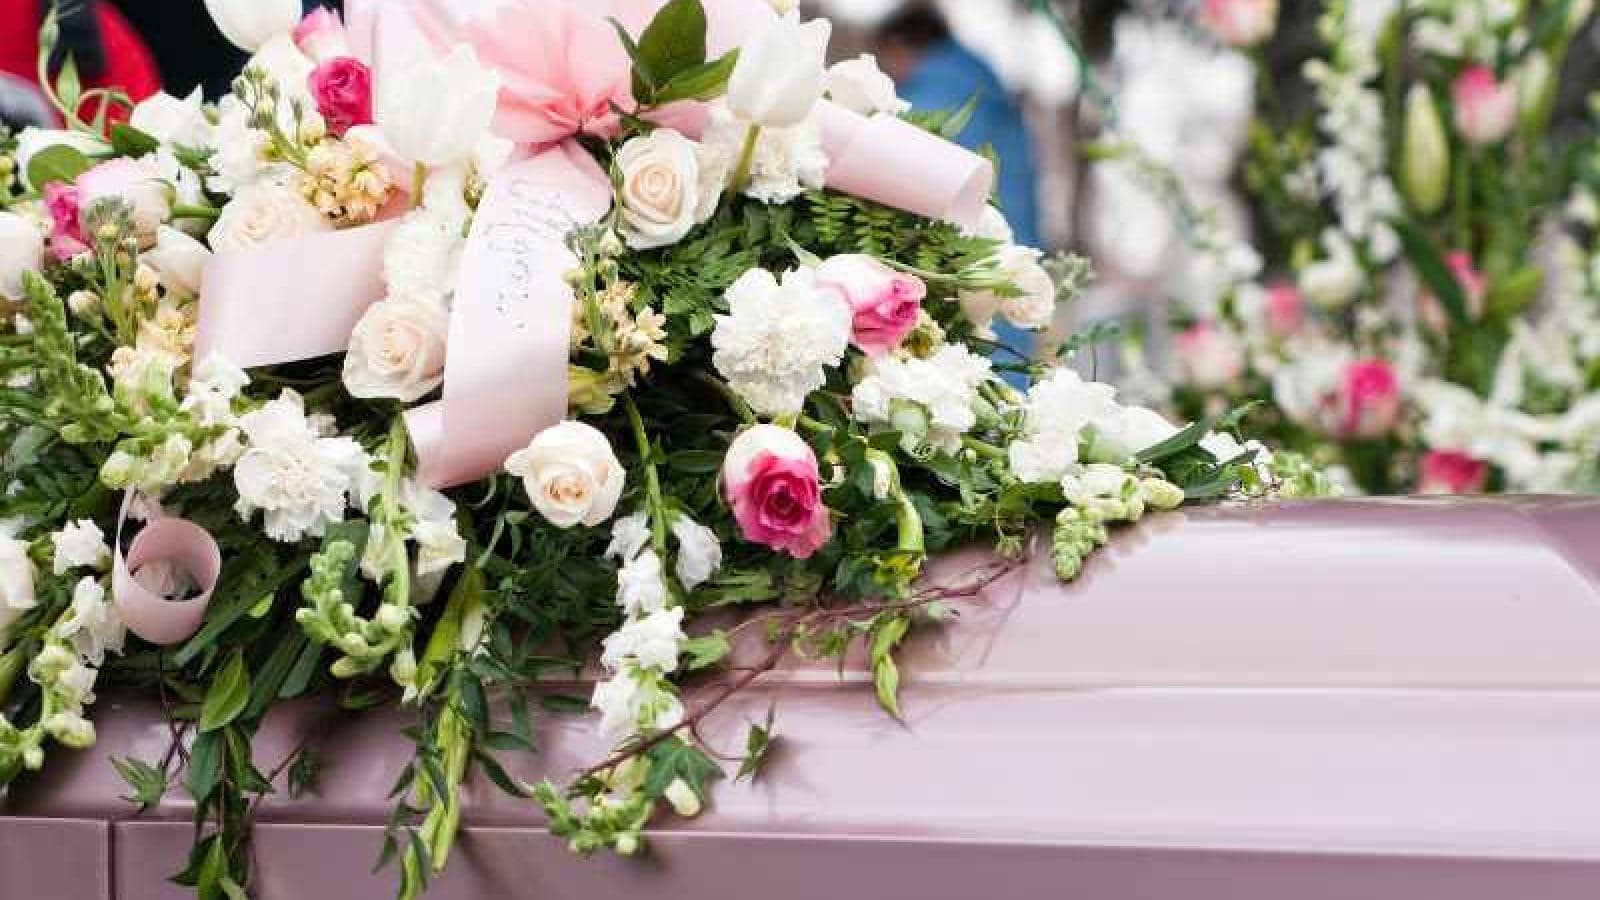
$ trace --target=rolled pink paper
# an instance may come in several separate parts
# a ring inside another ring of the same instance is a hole
[[[150,643],[161,647],[182,643],[198,631],[220,577],[222,561],[219,547],[210,534],[198,526],[182,519],[168,518],[150,522],[131,543],[125,559],[119,547],[114,560],[113,581],[113,601],[120,616],[130,631]],[[140,584],[134,574],[154,563],[167,563],[185,572],[199,588],[198,596],[185,600],[175,600]]]

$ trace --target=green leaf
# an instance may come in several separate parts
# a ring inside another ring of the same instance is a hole
[[[687,666],[688,671],[700,671],[719,664],[729,656],[733,649],[727,633],[719,629],[707,635],[687,640],[683,646],[683,653],[688,657]]]
[[[1452,321],[1459,325],[1466,324],[1470,318],[1465,290],[1450,269],[1443,256],[1429,238],[1412,223],[1404,221],[1393,224],[1407,256],[1418,274],[1448,313]]]
[[[700,0],[671,0],[664,5],[639,38],[634,69],[643,71],[643,83],[636,82],[636,97],[651,96],[652,102],[659,102],[652,88],[664,88],[679,76],[703,65],[707,57],[706,41],[707,23],[705,10]]]
[[[160,141],[145,132],[126,124],[119,123],[112,126],[110,134],[112,147],[119,156],[140,157],[160,150]]]
[[[981,92],[972,95],[962,106],[950,113],[948,117],[939,127],[938,134],[950,140],[955,140],[969,125],[979,106],[982,96]]]
[[[644,65],[638,44],[620,22],[614,18],[609,18],[608,22],[612,25],[633,65],[633,81],[632,88],[636,98],[646,96],[653,91],[656,83],[654,76]]]
[[[191,745],[185,780],[185,787],[197,806],[205,803],[221,779],[221,756],[222,742],[221,735],[213,733],[201,733]]]
[[[723,772],[704,752],[679,738],[673,737],[653,747],[646,755],[650,762],[649,774],[643,787],[645,795],[658,799],[675,780],[681,779],[700,796],[704,797],[707,784],[712,779],[723,777]]]
[[[653,99],[659,105],[688,100],[709,100],[721,94],[725,89],[739,58],[739,50],[733,50],[719,58],[690,68],[678,74],[656,92]]]
[[[250,679],[242,650],[235,650],[209,689],[203,702],[199,727],[202,733],[211,733],[232,723],[246,707],[250,694]]]
[[[899,702],[899,692],[900,680],[898,667],[891,654],[874,665],[874,683],[879,704],[884,710],[897,719],[904,718]]]
[[[112,757],[111,762],[116,771],[131,788],[133,794],[121,798],[128,802],[136,804],[142,809],[147,809],[158,805],[164,797],[168,784],[167,774],[149,763],[133,757],[119,759]]]
[[[48,184],[57,182],[70,183],[91,167],[91,162],[80,150],[64,145],[54,145],[38,152],[29,161],[27,172],[28,182],[37,190],[41,190]]]
[[[724,454],[712,451],[701,451],[689,450],[670,454],[667,459],[667,466],[675,471],[693,475],[715,474],[721,470],[724,460]]]
[[[764,724],[758,725],[752,724],[747,735],[746,748],[746,756],[734,780],[742,780],[748,777],[753,781],[757,776],[770,751],[774,741],[773,727],[775,722],[776,707],[772,706],[769,710]]]

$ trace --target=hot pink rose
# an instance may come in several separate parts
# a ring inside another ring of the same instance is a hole
[[[1244,350],[1237,338],[1212,322],[1204,321],[1195,324],[1175,338],[1176,359],[1183,381],[1203,389],[1216,389],[1226,387],[1237,381],[1244,373],[1247,363]]]
[[[1305,307],[1304,298],[1297,286],[1290,282],[1279,282],[1268,288],[1266,296],[1266,316],[1268,329],[1274,336],[1285,338],[1298,333],[1305,324]]]
[[[723,487],[745,540],[788,553],[798,559],[808,559],[829,541],[832,531],[831,515],[822,501],[818,462],[811,448],[795,432],[773,425],[761,425],[748,429],[735,440],[724,462]]]
[[[1421,464],[1421,476],[1418,492],[1423,494],[1448,495],[1479,494],[1483,492],[1487,486],[1490,470],[1488,463],[1456,451],[1431,450],[1424,457]]]
[[[50,248],[53,255],[63,262],[89,250],[82,230],[79,194],[76,187],[60,182],[52,182],[45,187],[44,194],[45,203],[52,220],[52,230],[50,236]]]
[[[1509,135],[1516,121],[1518,106],[1516,86],[1509,82],[1498,82],[1492,69],[1485,65],[1477,64],[1468,67],[1457,77],[1452,89],[1455,108],[1455,120],[1458,130],[1469,143],[1481,146],[1498,143]]]
[[[374,120],[372,78],[370,69],[354,57],[344,56],[326,60],[313,71],[308,80],[309,89],[332,134],[342,136],[353,127],[372,124]]]
[[[1401,411],[1401,396],[1399,379],[1389,362],[1374,358],[1353,362],[1345,369],[1338,398],[1340,417],[1339,429],[1341,438],[1369,440],[1380,438],[1392,431],[1399,422]]]
[[[343,21],[338,13],[325,7],[320,7],[304,17],[293,33],[293,41],[303,53],[317,63],[323,63],[336,58],[353,55]]]
[[[928,292],[925,283],[917,277],[897,271],[869,255],[843,255],[830,258],[816,269],[817,283],[820,288],[836,290],[854,310],[853,343],[870,356],[880,356],[896,350],[919,322],[922,301]]]
[[[1205,0],[1200,15],[1202,23],[1221,40],[1231,46],[1239,48],[1252,47],[1270,38],[1275,30],[1278,16],[1278,0]]]

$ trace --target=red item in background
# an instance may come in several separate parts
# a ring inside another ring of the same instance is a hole
[[[105,67],[97,76],[84,78],[85,88],[120,88],[136,102],[161,90],[161,77],[153,56],[141,38],[116,9],[105,3],[95,3],[95,11],[104,52]],[[42,17],[42,0],[0,0],[0,70],[37,84],[38,32]]]

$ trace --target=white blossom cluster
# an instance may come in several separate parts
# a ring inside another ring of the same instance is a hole
[[[1512,28],[1519,20],[1520,4],[1514,0],[1426,0],[1412,30],[1412,39],[1418,48],[1433,55],[1454,60],[1468,59],[1493,65],[1502,47],[1515,50],[1526,42],[1527,35],[1521,28]]]
[[[939,453],[952,456],[961,449],[962,437],[979,424],[980,386],[993,381],[992,362],[963,345],[945,345],[926,358],[893,356],[872,361],[853,391],[853,411],[856,419],[865,424],[902,432]]]

